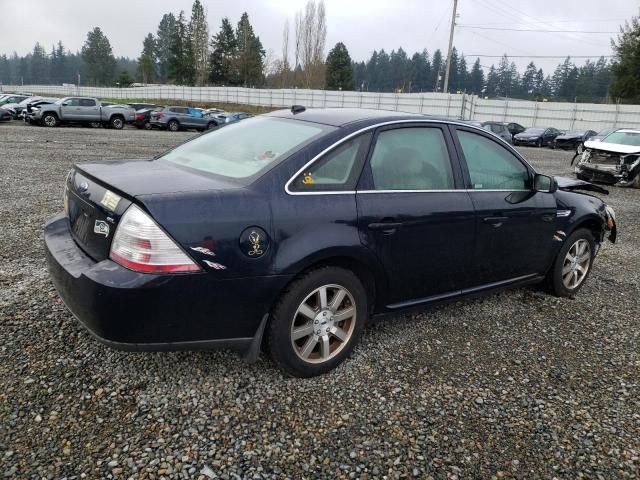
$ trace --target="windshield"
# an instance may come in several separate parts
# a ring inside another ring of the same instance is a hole
[[[258,117],[244,121],[227,125],[179,146],[159,158],[168,161],[204,172],[239,179],[253,176],[273,165],[316,138],[321,134],[333,130],[334,127],[313,123],[269,117]]]
[[[521,133],[528,134],[540,134],[544,133],[545,129],[541,128],[527,128]]]
[[[603,142],[610,143],[625,145],[634,146],[640,146],[640,132],[616,131],[606,136],[603,140]]]

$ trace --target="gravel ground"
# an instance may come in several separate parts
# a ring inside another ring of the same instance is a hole
[[[59,300],[47,276],[42,244],[42,222],[62,208],[62,181],[72,162],[89,159],[147,157],[193,134],[80,128],[46,129],[15,124],[0,124],[0,476],[16,478],[399,478],[636,478],[640,477],[639,299],[640,191],[613,189],[607,200],[616,210],[620,227],[619,244],[603,246],[591,278],[576,299],[557,299],[535,288],[525,288],[379,323],[368,329],[353,358],[331,374],[311,380],[287,379],[265,358],[248,366],[232,353],[122,353],[100,345],[80,328]],[[569,174],[571,153],[523,148],[525,156],[544,173]]]

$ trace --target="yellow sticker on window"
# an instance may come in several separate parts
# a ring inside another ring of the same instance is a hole
[[[311,173],[305,173],[303,177],[302,183],[306,185],[310,185],[314,183],[314,181],[311,175]]]
[[[104,195],[100,203],[106,208],[110,210],[115,212],[118,204],[121,199],[121,197],[111,191],[107,190]]]

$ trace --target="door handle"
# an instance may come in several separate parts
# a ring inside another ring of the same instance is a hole
[[[494,217],[487,217],[483,218],[483,222],[492,226],[495,228],[502,226],[502,224],[509,220],[509,217],[503,216],[496,216]]]
[[[402,226],[402,223],[398,222],[378,222],[376,223],[372,223],[368,225],[368,229],[374,231],[381,231],[386,234],[392,234],[396,232],[396,230]]]

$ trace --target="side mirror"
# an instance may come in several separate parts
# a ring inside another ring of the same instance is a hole
[[[545,175],[539,174],[535,174],[534,179],[534,190],[537,192],[552,193],[557,190],[557,184],[553,177]]]
[[[65,102],[60,105],[64,106],[68,106],[70,105],[66,102]]]

